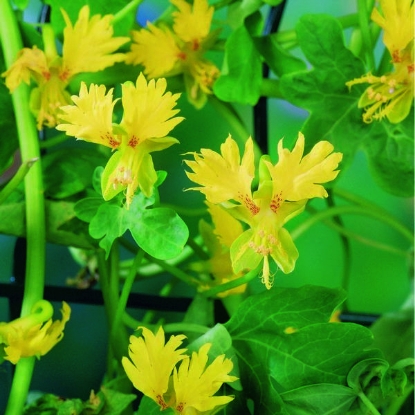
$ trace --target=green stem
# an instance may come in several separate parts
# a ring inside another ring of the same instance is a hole
[[[369,70],[373,71],[375,68],[375,61],[373,43],[372,35],[371,33],[369,24],[370,14],[368,10],[367,0],[357,0],[359,24],[362,36],[362,40]]]
[[[152,262],[158,265],[165,271],[166,271],[177,278],[183,281],[191,286],[196,286],[198,285],[198,281],[196,279],[174,266],[169,264],[165,261],[154,258],[147,254],[146,257],[147,258]]]
[[[206,333],[209,329],[208,327],[201,325],[193,323],[186,323],[181,322],[177,323],[171,323],[163,325],[163,330],[164,328],[165,333],[169,333],[180,332],[180,333],[187,332],[192,332],[202,334]]]
[[[312,226],[322,220],[332,217],[344,214],[355,214],[374,217],[376,219],[387,224],[403,235],[406,238],[413,244],[413,236],[411,232],[393,218],[389,216],[384,216],[383,213],[376,210],[369,210],[360,206],[341,206],[333,208],[327,209],[316,214],[304,221],[304,222],[291,232],[291,237],[295,240]]]
[[[66,141],[72,137],[69,136],[65,134],[59,134],[55,136],[47,139],[48,140],[41,141],[40,144],[39,143],[41,149],[47,149]]]
[[[0,193],[0,204],[2,204],[13,191],[22,181],[32,166],[38,159],[34,158],[23,163],[21,165],[16,173],[3,189]]]
[[[368,408],[369,412],[365,412],[372,415],[381,415],[380,413],[373,404],[362,391],[358,395],[362,401],[366,406]]]
[[[25,177],[25,193],[26,233],[27,247],[25,283],[21,315],[25,316],[29,314],[34,304],[43,297],[45,266],[45,213],[43,193],[43,185],[41,164],[39,160],[30,170]],[[34,119],[29,109],[29,89],[27,85],[22,84],[13,92],[12,97],[20,148],[23,163],[35,159],[40,159],[40,153],[37,132]],[[0,14],[1,18],[0,31],[0,36],[6,67],[10,67],[23,46],[22,39],[14,13],[9,0],[0,0]],[[27,358],[20,361],[17,365],[13,380],[5,415],[21,415],[30,385],[34,365],[34,358]]]
[[[174,286],[174,282],[172,281],[167,282],[159,292],[160,297],[165,297],[169,296]],[[156,314],[157,313],[153,310],[148,310],[145,314],[141,322],[145,325],[149,325],[152,321]]]
[[[112,330],[119,300],[118,291],[114,289],[114,284],[110,279],[115,277],[111,275],[111,271],[115,272],[111,264],[115,258],[111,258],[108,264],[105,260],[103,251],[98,251],[97,256],[98,260],[99,278],[101,288],[104,301],[105,310],[107,318],[110,334]],[[124,327],[119,327],[118,330],[114,331],[114,337],[110,337],[110,344],[107,365],[107,378],[112,379],[112,369],[113,363],[112,358],[113,354],[119,363],[125,354],[128,347],[128,336]],[[116,253],[111,255],[118,257]]]
[[[341,285],[348,293],[350,278],[350,268],[351,260],[350,262],[351,254],[350,244],[347,237],[340,233],[339,234],[343,250],[343,271],[341,281]],[[332,191],[330,191],[327,199],[327,203],[330,208],[335,208],[335,203],[333,197]],[[343,219],[339,216],[334,216],[333,219],[334,221],[339,227],[344,228]],[[343,311],[348,311],[348,304],[347,297],[342,306]]]
[[[256,277],[258,277],[259,271],[259,266],[253,270],[249,271],[248,273],[243,276],[239,278],[217,286],[205,291],[202,291],[201,294],[205,296],[211,297],[215,296],[220,293],[239,286],[243,284],[247,283]]]
[[[384,222],[388,224],[398,232],[402,234],[412,245],[414,238],[413,232],[401,223],[392,215],[389,212],[375,204],[355,194],[342,189],[336,187],[334,190],[335,195],[355,204],[365,208],[369,211],[377,212],[376,215],[380,217],[381,216]]]
[[[372,247],[376,249],[382,250],[402,257],[409,258],[410,254],[407,250],[402,250],[379,242],[368,238],[363,237],[360,235],[334,223],[333,221],[325,219],[327,220],[322,220],[325,224],[339,233],[350,239],[356,240],[361,243]],[[309,211],[314,214],[319,212],[315,209],[308,208]]]
[[[134,12],[134,14],[139,5],[144,1],[142,0],[133,0],[115,14],[112,22],[115,24],[123,19],[127,16]]]
[[[122,322],[122,318],[126,308],[129,295],[131,291],[137,273],[137,269],[142,260],[144,256],[144,251],[140,250],[134,259],[129,272],[123,286],[120,298],[118,302],[115,314],[111,331],[111,337],[115,343],[117,341],[116,334],[120,327],[120,323]]]
[[[400,412],[401,408],[405,403],[409,396],[413,391],[413,387],[406,390],[405,390],[403,395],[399,397],[394,398],[387,408],[384,413],[384,415],[398,415]]]

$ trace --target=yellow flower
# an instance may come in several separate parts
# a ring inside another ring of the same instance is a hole
[[[391,56],[395,71],[380,76],[366,75],[345,83],[349,88],[354,85],[364,83],[370,84],[358,101],[358,107],[366,109],[363,115],[364,122],[369,123],[375,120],[380,120],[385,117],[392,123],[398,123],[404,120],[408,115],[412,105],[414,94],[414,17],[413,4],[411,0],[380,0],[383,15],[375,8],[372,13],[372,20],[384,29],[383,41]]]
[[[105,200],[109,200],[122,191],[126,190],[126,205],[129,206],[138,187],[147,196],[151,195],[157,178],[150,152],[162,150],[178,142],[175,138],[166,136],[183,118],[174,116],[180,111],[174,108],[180,95],[166,92],[167,81],[163,78],[147,82],[143,74],[139,74],[136,84],[129,82],[122,84],[122,103],[124,111],[120,124],[112,124],[113,109],[117,100],[113,100],[112,89],[107,92],[105,86],[90,85],[89,90],[83,82],[78,96],[72,96],[73,105],[62,107],[60,118],[62,122],[56,128],[82,140],[104,145],[116,151],[109,160],[102,176],[102,192]]]
[[[53,309],[51,304],[48,301],[42,300],[36,303],[33,307],[31,313],[27,316],[16,319],[9,323],[0,323],[0,342],[4,347],[5,359],[15,364],[23,357],[35,356],[39,358],[49,352],[63,337],[63,331],[67,321],[69,320],[71,310],[67,303],[63,302],[61,311],[63,319],[52,322]]]
[[[213,226],[202,219],[199,223],[199,230],[209,255],[209,260],[192,263],[189,266],[200,274],[208,273],[211,279],[201,281],[200,286],[200,290],[205,290],[217,285],[221,285],[241,277],[242,273],[236,274],[234,273],[230,256],[230,247],[237,237],[243,233],[243,225],[236,219],[225,209],[218,205],[207,202],[208,210],[212,218]],[[246,289],[247,284],[243,284],[235,288],[218,293],[218,297],[225,297],[229,295],[243,293]]]
[[[207,343],[200,348],[198,352],[193,352],[191,358],[182,361],[178,370],[175,367],[173,375],[173,382],[175,394],[175,404],[174,409],[177,414],[190,415],[211,411],[228,403],[233,400],[233,396],[213,396],[225,382],[232,382],[238,379],[237,377],[229,375],[233,368],[233,363],[223,355],[216,357],[214,361],[207,366],[208,358],[208,354],[211,344]]]
[[[365,83],[369,83],[370,85],[361,96],[358,102],[358,107],[366,109],[363,115],[363,122],[370,123],[374,120],[380,120],[386,117],[391,123],[398,123],[404,120],[408,116],[413,102],[414,92],[414,81],[413,64],[409,65],[405,63],[395,64],[395,72],[386,75],[378,76],[374,76],[370,74],[353,80],[346,83],[348,87],[358,84]]]
[[[293,270],[298,256],[298,252],[288,231],[283,227],[286,222],[301,212],[309,199],[316,197],[327,197],[327,193],[321,184],[334,180],[338,173],[336,169],[342,158],[342,153],[332,153],[334,147],[327,141],[318,142],[307,155],[303,157],[304,147],[304,137],[300,132],[296,144],[292,152],[283,148],[281,139],[278,145],[279,162],[273,166],[266,155],[260,159],[258,191],[252,192],[251,187],[254,171],[253,144],[251,138],[246,142],[244,154],[241,161],[238,147],[232,138],[228,137],[221,147],[221,155],[209,150],[202,149],[200,154],[193,153],[196,161],[185,161],[194,172],[186,172],[190,180],[203,186],[189,189],[198,190],[205,194],[208,201],[215,204],[221,204],[232,216],[248,225],[248,229],[233,242],[230,249],[234,273],[254,269],[263,261],[262,281],[268,289],[272,287],[272,277],[270,272],[269,255],[285,274]]]
[[[219,75],[219,70],[213,63],[203,57],[217,34],[210,34],[210,30],[214,8],[208,5],[207,0],[195,0],[192,5],[183,0],[171,0],[171,3],[179,9],[173,13],[173,28],[163,26],[157,27],[149,22],[146,29],[132,32],[133,43],[130,52],[126,54],[126,63],[136,65],[140,64],[144,66],[145,73],[150,77],[170,76],[179,74],[183,74],[189,101],[199,109],[206,101],[206,94],[212,94],[212,85]]]
[[[129,354],[130,358],[122,357],[122,364],[127,375],[136,389],[152,399],[164,410],[168,407],[164,396],[168,390],[170,377],[174,367],[178,362],[186,357],[183,353],[185,353],[186,349],[178,349],[185,337],[184,335],[171,336],[168,342],[165,344],[165,334],[161,326],[155,336],[148,328],[140,327],[137,329],[142,329],[142,337],[130,336]]]
[[[380,0],[380,5],[383,13],[383,17],[378,10],[374,8],[371,15],[372,20],[384,30],[383,42],[388,49],[392,57],[393,62],[396,63],[402,62],[403,59],[402,54],[409,44],[414,38],[414,6],[412,0]]]
[[[46,51],[39,50],[35,45],[32,49],[26,48],[21,50],[14,64],[1,76],[6,77],[6,85],[11,92],[22,82],[29,84],[32,79],[37,86],[32,90],[30,106],[37,119],[37,126],[40,131],[43,125],[50,127],[56,126],[59,107],[70,103],[70,96],[66,89],[71,78],[78,73],[99,71],[125,59],[123,53],[112,53],[130,39],[126,37],[113,37],[113,29],[111,25],[112,15],[103,16],[95,15],[89,18],[89,6],[84,6],[79,12],[78,18],[74,27],[65,11],[61,9],[66,25],[64,32],[64,38],[62,50],[62,57],[58,55],[55,45],[55,38],[52,28],[48,25],[43,25],[43,37]]]
[[[206,367],[208,358],[207,353],[211,344],[206,344],[200,348],[199,353],[193,353],[191,358],[184,354],[187,350],[179,348],[186,336],[182,335],[171,336],[166,344],[164,331],[161,326],[155,335],[149,330],[143,327],[139,327],[142,331],[142,337],[130,336],[129,359],[123,356],[122,363],[128,377],[135,387],[158,404],[161,410],[172,408],[177,414],[197,414],[196,410],[201,411],[208,411],[219,405],[224,405],[234,398],[214,396],[224,382],[232,382],[238,378],[228,375],[233,367],[232,361],[223,355],[217,357],[211,364]],[[178,372],[175,366],[182,361]]]

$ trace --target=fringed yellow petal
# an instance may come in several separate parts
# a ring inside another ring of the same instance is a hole
[[[233,368],[233,363],[223,355],[219,356],[209,365],[207,365],[208,358],[208,354],[211,344],[207,343],[202,346],[198,352],[193,352],[191,358],[182,361],[178,370],[175,369],[173,375],[173,382],[175,393],[175,411],[180,414],[193,413],[208,411],[212,410],[228,403],[234,399],[232,396],[213,396],[225,382],[232,382],[238,379],[234,376],[229,375]]]
[[[145,74],[151,78],[155,78],[168,75],[168,74],[180,71],[180,61],[181,51],[176,42],[175,36],[170,30],[160,28],[148,22],[147,28],[139,31],[132,31],[132,37],[133,41],[130,52],[126,53],[126,64],[143,65]]]
[[[77,73],[84,72],[94,72],[102,70],[112,65],[117,62],[123,61],[126,56],[122,53],[113,53],[122,45],[131,40],[127,37],[113,37],[113,28],[111,24],[113,17],[112,15],[94,15],[90,18],[90,13],[89,6],[83,6],[79,12],[78,18],[73,26],[65,10],[61,9],[62,14],[66,24],[64,31],[63,54],[63,67],[61,73],[61,77],[70,77]]]
[[[136,389],[140,391],[152,399],[164,410],[168,407],[163,396],[168,390],[170,376],[176,364],[186,357],[182,354],[187,350],[179,348],[185,338],[184,335],[171,336],[166,344],[165,341],[164,328],[160,327],[155,335],[151,331],[144,327],[139,327],[142,331],[142,335],[138,337],[134,336],[130,336],[129,357],[122,357],[122,364],[128,377]]]

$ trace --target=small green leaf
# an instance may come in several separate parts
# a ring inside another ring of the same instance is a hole
[[[383,379],[389,368],[389,364],[384,359],[374,358],[366,359],[359,362],[351,369],[347,377],[347,382],[350,387],[358,394],[365,391],[371,384],[374,377],[378,377],[379,379]]]
[[[156,196],[156,188],[152,197],[147,198],[141,193],[135,196],[129,208],[129,209],[118,205],[116,201],[107,202],[98,207],[96,214],[90,221],[89,230],[91,237],[101,240],[99,244],[106,252],[107,256],[115,239],[119,238],[129,229],[134,239],[141,248],[150,255],[163,260],[172,258],[178,255],[182,250],[188,238],[188,230],[187,226],[174,210],[167,208],[158,208],[146,209],[154,204]],[[88,220],[90,217],[87,211],[85,217]]]
[[[260,97],[260,90],[262,79],[262,68],[261,57],[256,47],[254,40],[251,35],[246,24],[234,31],[229,37],[226,44],[224,63],[220,77],[218,78],[213,87],[215,95],[220,99],[227,102],[236,102],[244,104],[255,105]]]
[[[162,260],[174,258],[182,251],[184,245],[188,239],[189,233],[187,226],[174,210],[167,208],[154,208],[143,212],[139,221],[131,218],[129,228],[133,237],[139,246],[150,255]]]
[[[281,397],[285,405],[284,409],[288,415],[342,415],[346,414],[348,410],[357,397],[356,393],[350,388],[340,385],[339,384],[318,384],[310,385],[295,389],[282,393]]]
[[[85,198],[80,200],[75,204],[74,209],[76,216],[81,220],[89,223],[96,214],[99,208],[104,202],[102,198],[96,197]]]

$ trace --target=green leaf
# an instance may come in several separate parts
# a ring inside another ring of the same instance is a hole
[[[64,148],[49,153],[42,158],[45,192],[46,195],[55,199],[62,199],[79,193],[91,186],[92,178],[96,166],[106,161],[99,152],[83,148]]]
[[[306,66],[304,61],[294,56],[280,46],[273,35],[266,35],[268,36],[255,37],[254,39],[256,47],[263,57],[265,61],[270,68],[276,75],[281,76],[284,74],[299,71],[305,70]]]
[[[260,89],[262,81],[262,65],[260,53],[258,51],[249,29],[250,21],[246,23],[234,31],[227,40],[225,50],[224,65],[221,72],[221,76],[217,79],[213,87],[215,95],[220,99],[227,102],[236,102],[244,104],[255,105],[260,97]],[[250,18],[255,20],[255,17]]]
[[[414,194],[414,139],[413,116],[413,109],[411,115],[399,124],[392,124],[386,119],[379,122],[373,122],[370,126],[370,133],[365,136],[363,144],[369,158],[369,166],[372,174],[376,182],[386,191],[394,195],[402,197],[412,197]]]
[[[301,17],[296,27],[299,44],[309,62],[313,65],[312,69],[287,74],[281,77],[280,88],[284,97],[293,104],[308,110],[310,114],[302,129],[306,139],[306,153],[316,143],[321,140],[327,140],[333,143],[337,151],[344,152],[343,164],[349,164],[362,140],[362,133],[367,127],[361,119],[361,111],[357,107],[357,102],[362,91],[355,87],[350,93],[345,84],[349,80],[359,77],[365,72],[362,62],[354,56],[350,50],[345,47],[340,23],[334,18],[328,15],[306,15]]]
[[[153,257],[164,260],[172,258],[178,255],[182,250],[188,238],[188,229],[186,225],[173,209],[165,208],[160,208],[146,209],[154,203],[155,197],[155,193],[151,198],[147,198],[141,193],[134,197],[129,209],[120,206],[111,201],[103,204],[98,208],[96,215],[92,218],[89,228],[90,235],[94,238],[101,239],[99,245],[106,251],[107,257],[115,239],[121,236],[129,229],[134,239],[141,248]]]
[[[107,388],[103,386],[100,391],[97,395],[104,403],[102,409],[96,414],[103,415],[122,415],[124,412],[137,397],[135,394],[128,394],[122,393],[118,391]]]
[[[337,19],[327,15],[307,15],[302,17],[296,27],[299,43],[307,59],[313,66],[312,70],[294,72],[280,77],[280,91],[287,100],[300,107],[307,109],[310,113],[302,129],[306,139],[306,153],[320,140],[329,140],[337,150],[343,153],[342,169],[349,165],[358,149],[364,148],[368,156],[371,169],[375,179],[384,190],[398,196],[412,196],[414,188],[413,151],[414,140],[413,117],[409,117],[402,123],[398,125],[391,124],[386,120],[365,124],[362,119],[362,110],[358,108],[358,100],[365,89],[364,85],[358,85],[349,91],[344,83],[350,80],[361,77],[366,71],[361,61],[344,45],[342,29]]]
[[[75,217],[74,206],[73,202],[53,201],[46,201],[45,205],[46,227],[46,240],[51,243],[80,248],[85,249],[91,249],[95,248],[94,241],[89,235],[86,227]],[[24,237],[26,232],[25,223],[25,202],[1,204],[0,207],[0,233],[10,235],[19,236]]]
[[[2,174],[11,164],[13,160],[13,156],[18,148],[18,144],[17,133],[11,97],[8,89],[3,82],[0,85],[0,112],[2,116],[0,120],[0,129],[4,138],[5,139],[0,140],[0,174]],[[9,174],[12,175],[12,170]]]
[[[89,223],[97,213],[98,209],[104,202],[102,198],[96,197],[88,197],[90,198],[85,198],[78,201],[74,206],[74,211],[77,217],[81,220]]]
[[[399,360],[414,355],[414,310],[412,306],[408,309],[406,309],[395,312],[387,313],[381,316],[370,328],[374,336],[374,346],[382,350],[387,360],[390,364],[393,364]]]
[[[251,15],[258,11],[263,5],[263,0],[242,0],[240,1],[231,3],[228,8],[228,17],[227,22],[228,20],[230,26],[235,30],[243,25],[246,18]]]
[[[279,393],[286,392],[305,386],[326,383],[346,386],[347,375],[352,367],[360,360],[380,356],[379,350],[367,350],[373,340],[369,330],[361,326],[349,323],[329,323],[330,316],[344,299],[344,291],[315,286],[305,286],[300,288],[288,288],[276,287],[269,291],[249,297],[240,307],[225,326],[232,337],[232,343],[239,361],[242,384],[248,397],[254,400],[257,409],[257,405],[263,405],[259,413],[275,413],[266,408],[272,404],[283,407],[279,400]]]
[[[358,396],[349,388],[341,385],[321,383],[302,387],[280,394],[285,406],[285,410],[288,415],[344,415]]]

